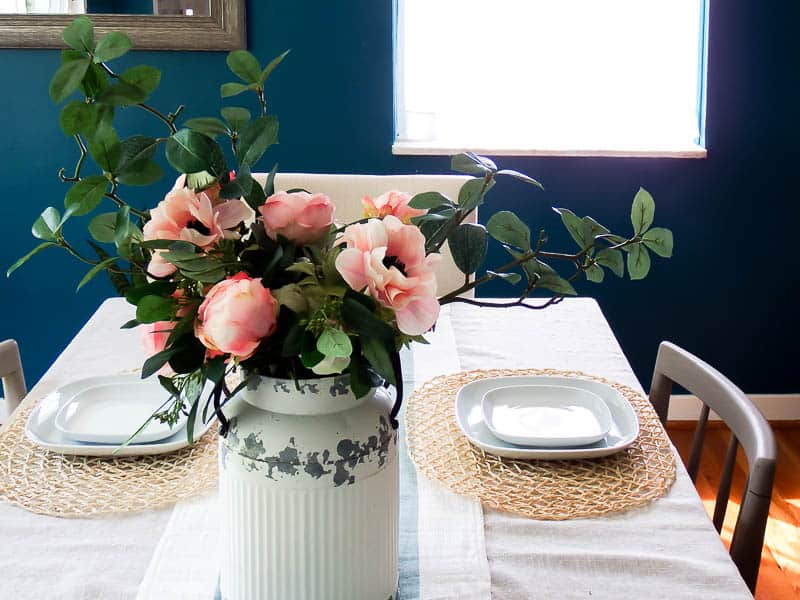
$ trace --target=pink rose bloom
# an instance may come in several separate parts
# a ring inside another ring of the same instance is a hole
[[[268,198],[259,210],[263,220],[266,233],[271,239],[276,240],[279,234],[287,239],[295,242],[300,245],[311,244],[318,241],[324,237],[333,221],[334,207],[329,197],[322,193],[312,194],[305,192],[278,192]]]
[[[250,278],[246,273],[242,272],[213,285],[198,310],[198,320],[195,324],[195,335],[208,350],[210,355],[229,354],[243,360],[249,358],[256,350],[262,339],[271,335],[275,331],[278,309],[278,303],[269,290],[263,286],[260,278]]]
[[[141,343],[148,358],[164,350],[169,336],[176,323],[171,321],[158,321],[158,322],[141,325]],[[166,365],[159,370],[159,374],[168,374],[172,372],[170,365]]]
[[[390,215],[381,220],[373,218],[366,223],[349,225],[336,243],[347,245],[336,258],[336,268],[350,287],[358,292],[367,289],[369,294],[385,306],[394,309],[399,330],[410,335],[420,335],[429,330],[438,318],[440,306],[436,294],[436,282],[433,266],[439,255],[425,255],[425,238],[417,227],[403,224],[398,218]]]
[[[230,230],[252,215],[250,208],[240,200],[231,200],[214,204],[211,194],[204,192],[197,193],[183,186],[186,176],[182,176],[177,179],[174,187],[158,205],[150,211],[150,220],[144,225],[143,236],[145,240],[181,240],[193,243],[203,248],[213,247],[220,239],[238,238],[238,233]],[[159,252],[155,252],[148,267],[149,273],[159,277],[167,276],[175,271],[176,267],[162,258]]]
[[[363,217],[374,217],[383,218],[389,215],[395,216],[404,223],[409,224],[413,217],[424,215],[427,211],[410,207],[408,204],[413,195],[404,192],[396,191],[389,191],[373,199],[369,196],[365,196],[362,200],[363,210]]]

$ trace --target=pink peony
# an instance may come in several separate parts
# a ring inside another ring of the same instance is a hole
[[[347,227],[336,244],[347,244],[336,259],[336,268],[350,287],[358,291],[367,289],[369,294],[385,306],[394,309],[399,330],[410,335],[418,335],[427,331],[434,325],[439,314],[439,304],[436,295],[436,282],[433,266],[439,255],[425,255],[425,238],[417,227],[403,224],[398,218],[390,215],[381,220],[373,218],[364,224],[355,224]]]
[[[280,235],[301,245],[314,243],[324,237],[333,222],[334,207],[329,197],[322,193],[312,194],[305,192],[278,192],[268,198],[264,204],[259,208],[267,235],[274,240]]]
[[[209,350],[211,355],[228,354],[243,360],[250,357],[255,351],[263,338],[270,336],[275,331],[278,308],[278,303],[269,290],[262,285],[260,278],[250,278],[246,273],[242,272],[213,285],[198,310],[198,320],[195,325],[195,335]]]
[[[411,208],[408,204],[413,195],[404,192],[396,191],[388,191],[374,199],[369,196],[365,196],[362,200],[363,210],[363,217],[374,217],[383,218],[389,215],[395,216],[404,223],[409,224],[412,218],[426,214],[425,210]]]
[[[230,230],[252,215],[250,208],[240,200],[232,200],[216,203],[213,192],[205,192],[196,193],[188,188],[184,187],[185,175],[177,179],[174,187],[158,205],[150,211],[150,219],[143,227],[144,240],[182,240],[191,242],[203,248],[213,247],[220,239],[237,238],[239,234]],[[157,251],[152,258],[148,270],[150,274],[160,277],[167,276],[175,271],[177,267],[165,261]]]

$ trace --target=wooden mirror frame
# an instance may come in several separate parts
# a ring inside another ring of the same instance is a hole
[[[245,11],[244,0],[209,0],[210,16],[190,16],[120,15],[98,14],[90,15],[94,23],[97,37],[111,30],[124,32],[132,39],[135,49],[215,51],[246,48]],[[66,46],[61,36],[63,30],[77,15],[0,15],[0,48],[62,48]]]

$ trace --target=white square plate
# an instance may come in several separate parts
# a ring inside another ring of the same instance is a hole
[[[629,447],[639,435],[639,425],[637,416],[632,406],[615,388],[603,383],[586,379],[556,376],[509,376],[474,381],[462,387],[456,396],[455,409],[457,423],[469,441],[488,453],[508,458],[527,459],[547,459],[554,460],[592,458],[607,456]],[[522,447],[500,440],[491,433],[483,420],[481,402],[486,392],[500,387],[521,385],[557,385],[581,388],[595,393],[606,402],[612,417],[611,428],[604,439],[590,445],[572,448],[556,448]]]
[[[133,443],[117,451],[120,444],[96,443],[84,443],[69,438],[55,427],[55,418],[61,408],[81,391],[91,387],[120,385],[129,386],[135,382],[141,383],[143,392],[163,397],[162,402],[168,399],[168,394],[155,379],[143,381],[138,374],[126,374],[94,377],[74,381],[59,388],[40,401],[29,415],[25,428],[26,436],[34,443],[48,450],[62,454],[90,456],[113,456],[151,455],[176,451],[188,445],[187,433],[185,427],[166,438],[147,443]],[[195,423],[194,440],[198,439],[208,431],[212,423],[204,424],[199,417]],[[142,424],[131,423],[131,434]]]

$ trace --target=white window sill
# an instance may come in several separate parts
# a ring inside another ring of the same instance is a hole
[[[392,146],[392,155],[414,155],[447,156],[457,154],[468,150],[481,154],[496,156],[543,156],[566,157],[629,157],[652,158],[679,158],[702,159],[707,157],[707,149],[701,146],[693,144],[682,146],[655,148],[632,148],[600,149],[560,147],[540,148],[522,148],[497,146],[479,147],[469,147],[435,141],[396,141]]]

